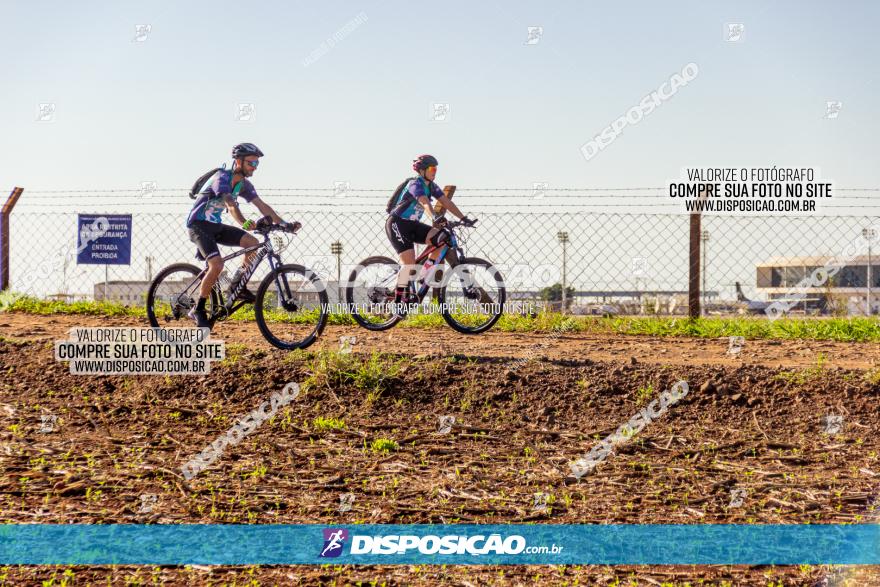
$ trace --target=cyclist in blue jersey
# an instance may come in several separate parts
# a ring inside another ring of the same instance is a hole
[[[208,270],[201,283],[198,304],[188,313],[199,327],[210,327],[205,306],[211,290],[225,266],[217,245],[244,247],[258,246],[259,241],[245,230],[251,230],[257,223],[244,217],[238,206],[237,200],[239,196],[256,207],[265,216],[271,218],[272,222],[296,230],[301,226],[299,222],[287,223],[281,219],[275,211],[258,196],[253,185],[247,178],[251,177],[259,164],[259,158],[265,154],[253,143],[241,143],[233,147],[232,156],[234,161],[232,169],[219,171],[197,199],[187,218],[189,237],[207,262]],[[241,267],[235,272],[229,288],[230,292],[234,289],[255,252],[246,254]],[[228,210],[231,216],[243,229],[221,223],[223,210]],[[239,294],[239,299],[249,302],[255,301],[255,295],[245,287]]]
[[[413,162],[413,170],[418,173],[418,177],[411,180],[406,185],[395,202],[385,225],[386,235],[399,256],[401,268],[398,274],[395,298],[395,303],[409,303],[416,300],[405,299],[408,281],[416,275],[414,243],[441,245],[449,239],[449,232],[443,228],[444,219],[435,219],[431,201],[436,200],[445,208],[468,225],[472,225],[475,221],[466,217],[454,203],[446,197],[442,190],[434,181],[438,164],[437,158],[427,154],[418,156]],[[424,213],[433,226],[418,221]]]

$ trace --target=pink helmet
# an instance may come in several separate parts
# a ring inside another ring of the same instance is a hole
[[[413,160],[413,170],[418,172],[430,166],[437,166],[438,162],[436,158],[428,154],[424,154],[419,156]]]

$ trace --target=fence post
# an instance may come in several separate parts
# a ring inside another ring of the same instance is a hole
[[[15,187],[0,210],[0,290],[6,290],[9,286],[10,273],[9,268],[10,251],[9,228],[9,218],[14,207],[21,195],[24,188],[19,187]]]
[[[689,251],[689,287],[688,291],[689,303],[689,316],[692,318],[697,318],[701,315],[700,300],[700,283],[701,219],[701,213],[691,213],[690,218]]]

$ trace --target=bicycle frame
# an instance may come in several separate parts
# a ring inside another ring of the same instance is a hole
[[[452,245],[444,243],[442,246],[430,245],[415,260],[416,265],[424,263],[426,259],[433,261],[428,269],[430,270],[443,262],[447,256]],[[429,286],[423,279],[419,278],[418,280],[421,284],[416,294],[420,302],[423,300],[429,289]],[[430,255],[440,249],[440,255],[434,260],[429,259]],[[413,280],[410,280],[409,287],[413,288]]]
[[[454,231],[450,229],[451,241],[440,245],[429,244],[426,248],[415,260],[416,265],[422,264],[427,260],[433,261],[428,269],[429,270],[439,265],[448,257],[450,250],[455,249],[458,254],[460,251],[457,238]],[[408,286],[416,295],[419,301],[422,302],[430,287],[420,276],[417,280],[410,280]],[[436,259],[429,259],[430,255],[439,250],[440,252]],[[422,283],[417,291],[413,288],[416,281]],[[452,263],[449,264],[452,268]]]
[[[275,271],[281,263],[280,254],[274,251],[267,232],[263,242],[253,246],[243,248],[220,259],[225,263],[237,257],[256,251],[257,255],[247,268],[227,301],[224,302],[222,289],[217,282],[213,287],[217,291],[220,301],[220,308],[215,310],[208,319],[212,321],[225,319],[247,303],[244,302],[235,303],[240,293],[246,286],[247,282],[262,262],[264,258],[268,257],[271,271]],[[280,277],[283,283],[279,282],[279,274],[276,274],[276,285],[286,300],[291,299],[292,295],[286,274],[281,273]],[[190,288],[199,288],[209,267],[205,266],[202,270],[185,289],[183,293],[190,294]]]

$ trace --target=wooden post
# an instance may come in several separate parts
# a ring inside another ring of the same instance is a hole
[[[701,265],[700,261],[701,257],[701,212],[697,211],[690,214],[689,249],[689,286],[688,290],[689,306],[689,318],[697,318],[701,316],[701,307],[700,300],[701,296],[700,285]],[[699,200],[705,202],[708,198],[708,194],[702,184],[699,188],[698,196]]]
[[[10,250],[9,227],[9,218],[14,207],[21,195],[24,188],[19,187],[15,187],[0,210],[0,290],[5,290],[9,288],[10,270],[9,271]]]
[[[701,216],[698,212],[690,215],[689,254],[689,287],[688,291],[689,303],[689,316],[692,318],[697,318],[701,315],[700,300],[700,261],[701,243],[700,239],[701,231]]]
[[[451,200],[456,190],[457,186],[453,185],[446,185],[443,189],[444,195]],[[436,217],[441,217],[444,215],[446,210],[438,202],[433,205],[433,210]]]

